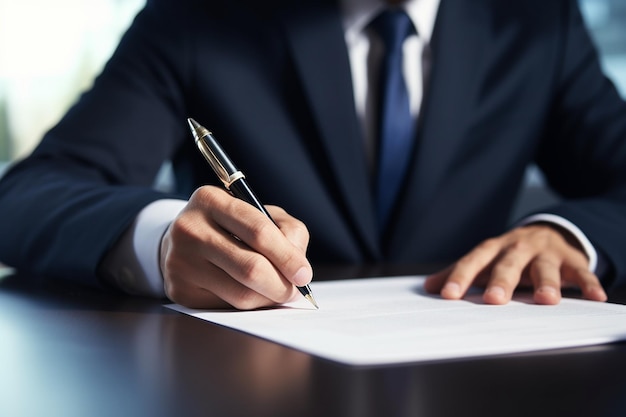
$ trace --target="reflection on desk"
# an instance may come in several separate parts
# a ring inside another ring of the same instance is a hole
[[[626,412],[626,345],[618,344],[523,355],[381,367],[351,367],[330,362],[269,342],[168,310],[158,301],[101,293],[71,286],[52,287],[47,283],[16,275],[0,281],[0,416],[81,416],[273,416],[505,416],[624,416]],[[350,270],[318,270],[317,275],[348,278]],[[374,275],[388,272],[371,269]],[[414,267],[410,273],[425,272]],[[359,269],[359,276],[368,275]]]

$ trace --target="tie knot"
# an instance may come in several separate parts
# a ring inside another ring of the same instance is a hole
[[[371,22],[371,26],[379,35],[382,39],[386,47],[390,50],[400,49],[404,41],[408,36],[415,32],[414,26],[411,20],[407,14],[403,9],[387,9],[382,12]]]

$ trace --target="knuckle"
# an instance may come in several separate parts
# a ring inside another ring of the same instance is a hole
[[[202,186],[194,191],[189,200],[189,207],[197,213],[201,218],[216,218],[218,213],[228,213],[232,212],[238,214],[237,203],[242,203],[240,200],[232,198],[224,189],[213,186]]]
[[[307,239],[307,241],[310,237],[310,233],[308,228],[305,223],[299,220],[295,220],[293,226],[295,231],[298,235],[303,237]]]
[[[546,256],[538,256],[538,257],[534,259],[532,264],[534,268],[540,269],[549,268],[557,268],[560,266],[556,259]]]
[[[261,259],[261,256],[253,253],[243,259],[239,265],[240,271],[240,279],[243,284],[247,286],[252,286],[259,280],[266,276],[267,274],[265,266]]]
[[[196,237],[198,228],[195,223],[187,216],[180,216],[173,221],[170,226],[168,230],[169,235],[171,235],[174,242],[181,240],[188,240],[192,239]]]
[[[533,240],[534,245],[538,245],[542,247],[546,247],[555,243],[555,236],[558,240],[562,240],[562,236],[551,227],[541,227],[533,229],[529,237]]]
[[[264,218],[259,218],[261,219],[251,222],[248,227],[249,235],[246,240],[251,243],[255,247],[262,245],[266,242],[271,241],[271,237],[276,226],[268,219]]]
[[[204,204],[211,205],[215,204],[220,190],[213,186],[204,185],[200,187],[195,190],[189,200],[195,201],[199,201]]]
[[[288,268],[292,265],[296,265],[299,267],[303,262],[299,254],[294,250],[290,250],[286,251],[283,251],[281,254],[280,265],[283,266],[283,265],[287,267]]]
[[[507,275],[519,270],[519,266],[517,262],[511,258],[506,257],[502,259],[493,266],[493,275]]]
[[[519,240],[519,239],[510,243],[507,248],[507,252],[512,253],[526,253],[532,250],[532,245],[527,242],[529,241],[523,240]]]

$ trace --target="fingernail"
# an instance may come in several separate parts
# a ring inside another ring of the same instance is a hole
[[[542,286],[536,291],[544,295],[553,296],[551,297],[558,296],[558,293],[556,289],[552,287],[548,286]]]
[[[307,284],[311,281],[312,277],[312,270],[309,268],[305,267],[301,267],[292,277],[292,281],[295,285],[299,286],[303,286]]]
[[[443,295],[447,298],[460,298],[461,296],[461,288],[459,284],[454,282],[448,282],[450,283],[446,283],[442,290],[442,295]]]
[[[497,298],[502,299],[504,298],[506,294],[505,290],[501,287],[497,286],[492,286],[494,287],[489,287],[486,291],[489,295]]]

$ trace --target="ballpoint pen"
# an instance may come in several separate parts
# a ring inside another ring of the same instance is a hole
[[[269,213],[261,203],[248,184],[243,173],[237,168],[224,151],[210,131],[191,118],[187,120],[197,146],[226,189],[231,192],[233,196],[247,202],[258,209],[274,222]],[[301,294],[315,307],[319,308],[313,296],[309,285],[297,286]]]

